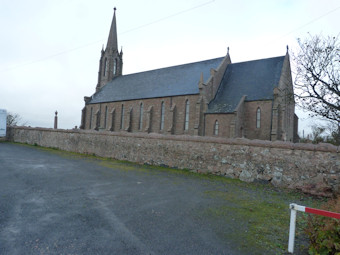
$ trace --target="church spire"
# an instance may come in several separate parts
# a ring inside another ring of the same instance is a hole
[[[114,7],[114,15],[112,21],[111,26],[107,43],[106,48],[106,49],[110,48],[111,49],[119,51],[118,50],[117,36],[116,19],[116,7]]]
[[[96,91],[100,90],[104,86],[113,79],[118,76],[122,75],[123,63],[122,57],[123,55],[122,49],[120,54],[118,48],[118,43],[116,23],[116,8],[114,8],[114,13],[109,34],[107,44],[104,51],[104,47],[101,52],[101,55],[99,63],[98,82],[96,87]]]

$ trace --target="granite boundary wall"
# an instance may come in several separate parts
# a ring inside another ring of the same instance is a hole
[[[275,186],[298,189],[311,194],[327,196],[340,193],[340,148],[329,144],[304,144],[285,142],[275,142],[259,140],[235,139],[177,135],[170,135],[118,132],[83,130],[68,130],[22,127],[13,127],[8,130],[8,141],[61,149],[67,151],[89,154],[134,162],[138,163],[172,167],[182,169],[188,169],[197,172],[218,174],[248,182],[258,181],[271,183]]]

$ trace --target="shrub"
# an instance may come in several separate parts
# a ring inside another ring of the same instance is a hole
[[[340,220],[332,218],[315,215],[308,215],[307,226],[305,230],[310,240],[309,255],[340,255]],[[321,209],[334,212],[340,212],[340,196],[336,197],[338,198],[328,201]]]

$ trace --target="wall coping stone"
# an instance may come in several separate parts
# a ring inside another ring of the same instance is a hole
[[[226,138],[216,137],[200,136],[178,135],[172,135],[153,133],[135,133],[111,131],[97,131],[93,130],[71,129],[57,129],[36,127],[18,126],[9,128],[17,129],[28,130],[44,131],[66,133],[73,133],[88,134],[106,136],[115,136],[130,137],[152,139],[167,140],[210,143],[249,146],[264,147],[280,149],[305,150],[309,151],[322,152],[333,152],[340,153],[340,146],[335,146],[331,144],[325,143],[314,144],[306,143],[296,143],[280,141],[256,140],[258,139],[252,140],[244,138]],[[10,137],[10,131],[6,134]]]

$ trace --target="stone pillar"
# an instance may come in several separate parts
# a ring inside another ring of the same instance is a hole
[[[57,129],[58,127],[58,115],[57,117],[58,112],[56,110],[54,120],[54,129]]]
[[[201,111],[202,107],[201,106],[202,100],[201,96],[197,102],[196,101],[195,112],[195,116],[194,131],[194,135],[196,136],[200,135],[199,134],[201,119]]]
[[[278,110],[277,108],[273,108],[272,113],[272,124],[271,137],[271,141],[276,141],[277,139],[278,120]]]
[[[86,106],[82,109],[81,122],[80,129],[85,129],[86,121]]]

